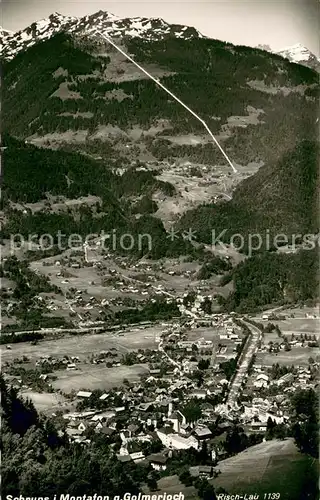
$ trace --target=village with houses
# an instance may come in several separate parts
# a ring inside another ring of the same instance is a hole
[[[195,498],[194,484],[205,480],[226,490],[231,471],[248,470],[248,460],[252,454],[251,464],[259,458],[261,463],[278,453],[296,453],[290,434],[292,427],[292,400],[300,390],[317,390],[320,365],[319,337],[317,331],[319,313],[315,307],[305,306],[279,307],[253,314],[222,313],[217,300],[217,277],[202,279],[204,264],[183,259],[165,259],[158,261],[131,261],[127,257],[112,255],[100,248],[98,241],[96,246],[65,252],[60,255],[32,261],[28,273],[37,280],[44,276],[52,287],[52,291],[42,291],[33,297],[33,308],[46,312],[47,317],[60,318],[61,326],[49,324],[38,330],[11,332],[14,284],[9,272],[5,272],[3,297],[2,370],[4,380],[24,398],[31,400],[38,411],[52,419],[62,436],[66,436],[71,445],[88,447],[97,440],[112,448],[116,462],[151,468],[154,474],[149,481],[149,490],[183,490],[188,498]],[[14,269],[18,262],[4,258],[4,269]],[[266,465],[256,465],[261,474]],[[240,464],[233,464],[236,456]]]
[[[53,420],[61,436],[66,436],[70,444],[87,447],[97,440],[112,448],[116,462],[152,468],[153,475],[148,484],[149,491],[161,490],[184,491],[187,498],[196,498],[193,484],[205,480],[226,490],[231,471],[248,470],[248,457],[252,456],[249,469],[257,459],[256,469],[261,473],[266,465],[257,465],[276,453],[293,453],[292,429],[292,399],[299,390],[317,390],[320,365],[319,337],[316,330],[320,318],[316,308],[305,306],[279,307],[254,314],[221,313],[216,296],[217,277],[202,279],[202,264],[187,260],[135,261],[103,251],[97,243],[94,250],[90,247],[30,262],[29,276],[39,279],[43,276],[52,284],[52,291],[40,292],[33,297],[33,309],[45,311],[48,317],[60,318],[61,326],[49,325],[33,331],[12,331],[13,283],[10,272],[5,272],[3,300],[2,371],[4,380],[24,398],[32,401],[37,410]],[[13,270],[18,262],[4,258],[4,265]],[[239,464],[232,462],[238,456]]]
[[[196,478],[217,479],[225,462],[236,453],[274,438],[285,440],[291,417],[291,396],[299,389],[317,388],[320,363],[319,339],[314,333],[318,317],[315,309],[305,308],[266,312],[255,316],[208,312],[208,302],[212,303],[212,296],[203,291],[201,281],[194,290],[186,292],[180,297],[168,290],[168,286],[158,284],[153,291],[162,295],[165,304],[175,304],[180,316],[170,320],[140,321],[133,325],[123,324],[106,327],[102,319],[83,313],[95,311],[101,316],[101,307],[119,302],[116,296],[100,301],[94,296],[83,299],[88,290],[72,289],[73,300],[69,300],[70,288],[66,290],[65,299],[73,317],[79,319],[74,332],[44,330],[47,336],[40,340],[2,345],[2,369],[5,380],[23,395],[30,398],[38,409],[53,418],[61,434],[65,433],[71,442],[87,446],[94,439],[102,439],[114,449],[116,461],[151,466],[160,482],[179,474],[187,487]],[[148,277],[151,282],[130,284],[125,275],[120,282],[119,271],[111,268],[109,285],[123,297],[125,292],[151,293],[152,276]],[[72,278],[65,279],[59,270],[56,275],[61,285],[74,286]],[[38,300],[47,300],[49,309],[57,303],[51,297]],[[183,474],[177,461],[183,452]],[[182,274],[189,280],[193,272],[184,270]],[[172,269],[167,275],[175,279],[178,272]],[[165,268],[157,267],[156,273],[163,273]],[[146,273],[152,273],[152,266],[146,268]],[[72,263],[72,271],[80,268]],[[62,267],[59,260],[53,266]]]
[[[271,7],[280,2],[243,2],[184,2],[181,10],[172,2],[113,2],[116,13],[100,10],[109,2],[24,2],[4,0],[4,28],[0,28],[2,46],[3,130],[1,141],[0,238],[1,480],[5,500],[315,500],[319,499],[319,393],[320,353],[318,175],[319,140],[318,126],[319,71],[317,17],[312,5]]]

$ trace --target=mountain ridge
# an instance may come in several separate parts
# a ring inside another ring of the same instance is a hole
[[[317,235],[318,231],[318,205],[319,173],[318,168],[319,146],[317,142],[304,140],[280,159],[263,167],[255,174],[241,182],[234,191],[232,200],[221,204],[203,205],[192,211],[187,212],[179,221],[180,228],[185,229],[192,226],[199,236],[199,242],[211,243],[212,230],[215,230],[217,235],[224,230],[223,239],[228,242],[233,234],[240,234],[248,239],[257,232],[261,235],[269,234],[272,239],[276,235],[286,235],[288,241],[301,238],[303,234]]]
[[[276,51],[272,49],[269,45],[259,45],[256,47],[268,52],[279,55],[284,58],[294,63],[306,66],[319,72],[320,70],[320,58],[314,54],[306,47],[300,43],[295,44]]]
[[[293,148],[298,141],[309,138],[315,131],[316,112],[316,72],[257,49],[241,47],[209,39],[186,40],[173,38],[152,42],[137,38],[121,41],[121,47],[204,120],[241,174],[233,177],[220,152],[203,128],[203,124],[191,116],[183,107],[169,99],[168,95],[108,43],[88,37],[60,33],[35,45],[4,64],[3,91],[3,130],[13,136],[42,147],[83,153],[89,156],[104,159],[110,167],[124,171],[139,162],[147,169],[159,168],[159,178],[174,185],[177,194],[167,197],[160,203],[157,215],[168,229],[183,212],[202,203],[231,196],[237,183]],[[157,203],[164,199],[162,194],[152,193],[153,200]]]
[[[212,229],[229,228],[245,236],[271,228],[275,231],[293,232],[318,231],[314,224],[314,188],[317,182],[314,158],[318,149],[313,143],[316,132],[318,76],[315,71],[265,51],[198,37],[187,39],[173,35],[182,33],[160,23],[159,33],[166,35],[157,41],[129,35],[118,43],[138,62],[204,119],[241,173],[235,178],[221,162],[221,154],[203,133],[203,125],[187,113],[106,42],[83,36],[78,24],[80,37],[63,31],[50,36],[53,24],[59,30],[63,21],[56,13],[49,23],[36,23],[25,35],[30,46],[4,65],[3,89],[4,131],[22,142],[16,149],[12,141],[5,154],[7,170],[5,193],[3,240],[8,240],[11,234],[55,234],[57,229],[82,235],[113,229],[136,235],[142,232],[153,236],[152,255],[146,247],[134,253],[136,257],[147,256],[157,259],[192,254],[183,238],[170,243],[167,238],[168,230],[178,228],[182,236],[190,228],[196,231],[198,243],[210,243]],[[87,198],[77,211],[57,213],[59,201],[44,198],[47,193],[79,202],[79,196]],[[114,28],[116,21],[102,13],[91,18],[92,34],[103,22]],[[262,296],[259,307],[279,299],[277,283],[272,283],[266,299]],[[122,20],[122,33],[149,25],[140,19],[137,25]],[[233,303],[238,307],[248,298],[247,307],[257,306],[250,298],[260,295],[254,290],[249,297],[240,296]],[[273,252],[270,260],[276,259],[275,274],[288,265]],[[260,260],[249,277],[260,276],[266,261]],[[24,217],[14,203],[29,202]],[[32,203],[39,203],[42,209],[32,213]],[[50,175],[56,164],[60,166],[54,179]],[[306,290],[300,297],[312,298],[314,294]],[[107,188],[110,184],[115,199],[113,204]],[[14,153],[20,147],[28,156],[25,162],[21,151]],[[59,150],[63,158],[52,152],[50,148]],[[307,274],[297,280],[300,287]],[[82,21],[88,27],[90,15]],[[201,244],[191,249],[203,251]],[[36,44],[37,32],[43,38]],[[259,175],[253,176],[256,168],[260,168]],[[32,141],[43,147],[37,150]],[[112,175],[113,169],[122,176]],[[73,151],[77,156],[66,156]],[[242,182],[236,191],[236,182]],[[103,203],[94,203],[98,197]],[[308,138],[312,143],[304,145]]]
[[[100,10],[93,14],[80,17],[63,15],[58,12],[54,12],[48,17],[35,22],[23,29],[16,32],[10,31],[0,27],[0,41],[2,46],[2,57],[7,60],[11,60],[19,53],[41,40],[45,40],[62,31],[67,31],[71,33],[78,33],[85,30],[89,34],[93,34],[98,31],[102,31],[112,37],[122,37],[143,38],[147,40],[161,40],[169,36],[186,39],[199,38],[211,38],[200,33],[196,28],[184,25],[170,24],[160,18],[148,17],[128,17],[122,18],[110,12]],[[257,48],[279,55],[294,63],[301,64],[316,70],[320,72],[320,58],[316,57],[308,48],[299,43],[277,51],[266,45],[258,45]]]
[[[297,43],[291,46],[286,47],[277,52],[280,56],[288,59],[292,62],[304,65],[313,69],[320,71],[320,58],[318,58],[306,47],[299,43]]]
[[[131,37],[143,38],[147,40],[160,40],[168,37],[172,37],[188,39],[197,38],[206,38],[199,31],[192,27],[167,23],[161,18],[134,17],[132,18],[121,18],[111,13],[100,10],[94,14],[81,17],[64,16],[56,12],[45,18],[33,23],[24,29],[17,31],[16,33],[10,32],[0,27],[0,39],[3,46],[2,51],[2,57],[6,60],[11,60],[20,52],[25,50],[40,41],[46,40],[63,31],[71,33],[80,33],[84,31],[88,34],[92,34],[101,31],[112,37]]]

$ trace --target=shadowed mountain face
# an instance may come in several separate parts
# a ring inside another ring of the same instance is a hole
[[[275,229],[302,227],[310,216],[309,203],[314,203],[313,195],[307,200],[316,176],[312,159],[310,172],[304,163],[309,154],[314,157],[312,142],[316,138],[317,100],[319,90],[318,73],[265,51],[197,37],[188,39],[170,36],[164,39],[150,40],[134,37],[117,38],[117,43],[149,72],[176,95],[204,120],[239,169],[239,175],[232,178],[230,194],[238,182],[258,171],[252,165],[263,166],[256,175],[243,182],[235,192],[233,202],[212,208],[219,226],[248,231],[271,226]],[[204,182],[223,187],[220,170],[227,183],[231,174],[221,154],[200,122],[106,41],[96,36],[61,32],[22,51],[12,61],[4,63],[3,92],[3,131],[38,146],[81,152],[102,161],[112,169],[127,169],[138,161],[148,168],[173,169],[173,173],[165,179],[171,182],[175,165],[183,160],[197,166],[200,174],[209,168],[211,177]],[[86,18],[86,23],[92,26],[102,22],[119,22],[100,14]],[[50,23],[67,29],[66,20],[57,15],[50,18]],[[211,223],[211,215],[201,226],[200,234],[206,232]],[[182,226],[194,215],[192,210],[182,221]],[[201,214],[208,208],[200,208],[195,220],[202,219]],[[244,215],[240,219],[234,212],[234,206]],[[310,141],[300,148],[301,141]],[[291,204],[299,196],[298,204]]]

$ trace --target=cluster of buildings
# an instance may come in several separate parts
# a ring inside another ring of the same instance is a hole
[[[123,406],[116,406],[103,410],[96,410],[92,409],[64,414],[65,430],[71,441],[85,444],[91,441],[93,432],[98,433],[109,443],[118,443],[117,450],[117,459],[122,462],[133,461],[137,463],[147,460],[155,470],[165,470],[167,461],[174,451],[192,449],[201,450],[204,442],[211,443],[213,436],[211,429],[202,421],[213,412],[213,405],[202,403],[203,413],[203,418],[189,423],[183,409],[178,409],[179,403],[163,396],[157,397],[148,403],[134,404],[128,404],[128,398]],[[86,391],[78,391],[77,398],[83,399],[92,397],[92,392]],[[214,457],[216,453],[213,446],[209,446]],[[109,395],[105,393],[100,398],[107,399]],[[130,413],[130,419],[123,418]],[[156,453],[151,451],[155,449],[160,451]]]
[[[310,387],[310,388],[314,387],[314,380],[310,368],[303,366],[299,366],[301,367],[296,367],[294,371],[287,373],[276,379],[272,379],[271,376],[266,373],[261,371],[255,378],[253,384],[254,388],[258,389],[263,388],[273,387],[275,386],[281,388],[286,392],[291,391],[300,387],[306,388]]]
[[[165,470],[172,453],[178,450],[201,450],[205,442],[212,456],[212,461],[223,456],[223,450],[215,445],[217,425],[223,430],[231,429],[236,418],[246,433],[265,433],[270,419],[276,424],[288,424],[290,412],[290,393],[300,387],[315,387],[314,370],[320,366],[315,361],[312,366],[298,366],[276,377],[274,371],[254,362],[249,369],[250,359],[247,360],[243,381],[237,389],[233,404],[227,403],[232,379],[224,369],[225,361],[235,358],[245,336],[245,331],[232,315],[207,315],[203,309],[206,297],[197,292],[190,304],[184,297],[177,301],[184,320],[161,324],[164,328],[157,340],[156,350],[137,350],[132,353],[133,363],[143,363],[149,366],[149,373],[144,376],[140,383],[131,383],[127,379],[122,386],[107,392],[82,390],[71,397],[71,403],[76,405],[77,411],[62,412],[63,428],[71,441],[85,444],[91,441],[94,433],[99,433],[105,441],[115,447],[118,461],[149,462],[156,471]],[[48,356],[36,362],[37,368],[49,364],[53,370],[64,367],[68,370],[77,369],[80,361],[76,356],[65,356],[61,359]],[[114,348],[92,355],[89,361],[94,364],[110,362],[111,366],[118,366],[124,362]],[[76,291],[74,300],[77,305],[83,305],[82,292]],[[211,475],[210,469],[202,470],[198,467],[193,474]],[[98,305],[109,306],[112,299],[103,299]],[[92,296],[87,303],[96,306],[98,302]],[[116,277],[118,272],[111,269],[111,276]],[[209,329],[211,337],[204,333]],[[255,353],[263,348],[256,347]],[[147,325],[138,325],[141,329]]]
[[[152,453],[154,467],[158,470],[164,467],[171,451],[191,449],[200,450],[204,442],[208,443],[213,452],[212,440],[213,436],[210,427],[219,414],[216,410],[216,405],[222,402],[229,383],[216,362],[216,357],[212,358],[214,342],[203,338],[194,341],[184,340],[186,328],[178,324],[166,327],[160,343],[176,348],[182,362],[176,363],[161,350],[153,353],[159,357],[153,365],[145,352],[138,353],[149,361],[149,373],[141,384],[127,384],[113,391],[100,394],[97,401],[95,392],[83,390],[77,393],[75,402],[79,401],[84,411],[63,414],[66,425],[66,431],[72,441],[87,443],[91,432],[100,432],[107,440],[121,442],[117,457],[122,461],[130,460],[137,461],[146,460],[146,450],[152,450],[155,446],[166,451],[156,454]],[[199,372],[198,363],[205,358],[209,360],[207,368],[203,370],[203,379],[200,387],[198,380],[191,375],[195,372]],[[188,405],[196,408],[195,415],[188,409]],[[233,334],[230,329],[228,335]],[[193,346],[198,349],[194,352]]]

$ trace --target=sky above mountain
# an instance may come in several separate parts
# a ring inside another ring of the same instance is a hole
[[[61,0],[1,0],[1,25],[6,29],[16,31],[24,28],[35,21],[48,16],[55,11],[65,15],[82,16],[101,10],[109,11],[121,17],[161,17],[168,22],[193,26],[205,35],[237,44],[255,46],[259,44],[269,44],[273,50],[279,50],[299,42],[307,47],[318,56],[320,56],[319,39],[320,17],[319,0],[169,0],[147,0],[141,1],[129,0],[113,2],[100,0],[71,1]]]

